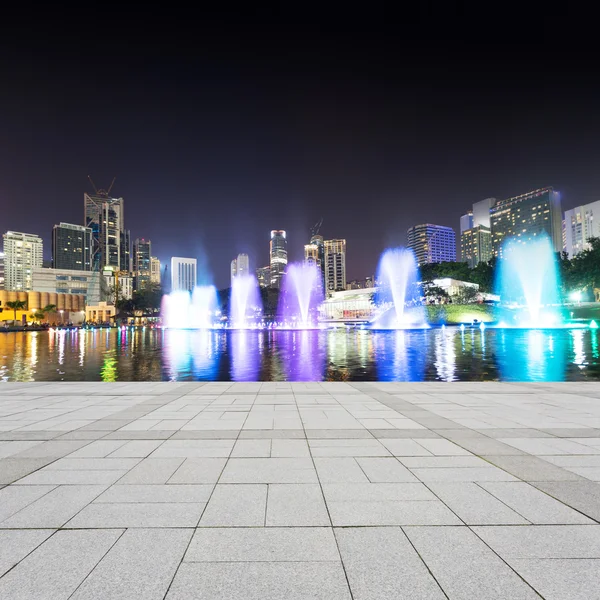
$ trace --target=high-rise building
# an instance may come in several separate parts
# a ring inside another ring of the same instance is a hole
[[[481,262],[486,263],[490,261],[493,255],[492,251],[491,232],[489,228],[481,225],[463,231],[461,235],[461,262],[465,262],[472,268],[476,267]]]
[[[151,257],[150,264],[150,281],[154,284],[161,285],[161,265],[160,260],[156,257]]]
[[[317,245],[312,243],[304,245],[304,263],[308,265],[314,265],[319,267],[319,270],[321,267],[321,261],[319,255],[319,249]]]
[[[106,266],[102,274],[106,289],[106,292],[101,299],[102,300],[107,299],[115,304],[119,300],[130,299],[133,297],[134,285],[134,277],[127,273],[116,270]]]
[[[256,269],[256,274],[259,286],[265,288],[270,287],[271,277],[271,273],[270,266],[267,266]]]
[[[490,211],[496,202],[496,198],[488,198],[473,204],[473,209],[461,217],[460,224],[461,235],[460,240],[461,261],[468,263],[472,269],[480,262],[488,262],[492,257],[491,235],[490,224]]]
[[[564,249],[568,254],[570,258],[576,255],[581,251],[589,248],[588,240],[593,237],[600,237],[600,201],[597,201],[584,205],[565,211],[564,216]]]
[[[288,260],[287,257],[287,245],[286,232],[283,230],[272,230],[270,236],[271,236],[270,243],[270,285],[274,288],[280,288],[282,278],[286,270]]]
[[[346,289],[346,239],[337,239],[333,240],[324,240],[325,269],[325,286],[327,294],[336,291],[342,291]]]
[[[94,195],[84,193],[85,219],[85,226],[92,229],[92,268],[99,271],[106,266],[110,266],[124,272],[131,271],[130,256],[130,250],[131,244],[129,231],[125,229],[124,210],[124,198],[111,198],[105,190],[98,190]]]
[[[151,241],[141,238],[137,238],[134,243],[133,248],[132,270],[134,281],[134,290],[142,290],[151,280]]]
[[[436,263],[456,260],[456,240],[455,231],[449,227],[432,224],[419,224],[408,229],[408,247],[413,250],[418,264]]]
[[[0,251],[0,290],[4,290],[5,276],[5,257],[4,252]]]
[[[63,223],[53,226],[52,239],[52,267],[56,269],[61,269],[90,271],[92,267],[91,261],[92,243],[92,232],[91,228],[73,224]]]
[[[85,302],[88,304],[93,304],[102,300],[102,283],[100,280],[101,276],[98,272],[84,271],[77,269],[67,269],[35,267],[32,273],[32,287],[35,292],[42,293],[52,293],[65,294],[68,299],[68,296],[77,295],[85,296]]]
[[[562,219],[560,193],[551,187],[546,187],[498,202],[490,209],[492,244],[492,249],[495,256],[501,256],[504,241],[511,238],[518,242],[525,242],[545,234],[550,238],[555,252],[562,252]]]
[[[461,235],[465,231],[471,229],[473,226],[473,211],[469,211],[460,217],[460,229]]]
[[[43,239],[34,234],[9,231],[3,235],[3,242],[5,259],[4,263],[5,276],[4,289],[10,291],[27,291],[32,290],[33,274],[33,268],[42,267],[43,261]]]
[[[231,283],[233,286],[233,281],[235,277],[249,274],[249,258],[247,254],[242,253],[238,254],[237,258],[231,261]]]
[[[193,258],[172,257],[171,262],[171,291],[176,291],[181,290],[192,291],[196,285],[197,281],[197,259]]]

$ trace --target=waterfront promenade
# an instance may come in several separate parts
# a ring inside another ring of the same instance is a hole
[[[291,600],[508,599],[590,599],[600,597],[600,386],[596,383],[177,383],[72,383],[9,383],[0,385],[0,597],[12,600],[155,599]]]

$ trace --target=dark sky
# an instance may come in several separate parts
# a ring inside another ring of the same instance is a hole
[[[253,267],[267,264],[269,230],[281,228],[288,230],[290,259],[300,259],[312,225],[323,216],[322,235],[348,239],[348,279],[371,275],[385,246],[405,243],[407,227],[425,221],[458,228],[460,215],[474,202],[489,196],[503,198],[551,184],[563,193],[563,209],[600,199],[600,87],[595,54],[583,45],[587,33],[558,14],[512,12],[481,16],[450,2],[442,13],[429,3],[398,20],[382,11],[344,24],[334,12],[318,26],[315,15],[273,11],[263,14],[233,13],[198,17],[163,6],[156,14],[143,7],[135,14],[91,4],[96,12],[89,15],[33,12],[6,19],[0,42],[0,228],[42,234],[49,258],[51,225],[60,221],[82,223],[84,191],[92,191],[87,175],[104,189],[116,175],[113,195],[126,198],[126,223],[133,236],[151,238],[154,252],[163,262],[173,255],[196,256],[219,287],[229,284],[229,261],[239,252],[249,252]]]

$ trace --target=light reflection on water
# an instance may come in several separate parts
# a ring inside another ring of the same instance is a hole
[[[0,381],[82,380],[129,381],[167,380],[280,381],[360,380],[415,381],[493,380],[528,381],[600,380],[599,330],[503,330],[447,327],[442,329],[386,331],[351,329],[291,331],[267,330],[216,331],[158,330],[144,329],[0,333]]]

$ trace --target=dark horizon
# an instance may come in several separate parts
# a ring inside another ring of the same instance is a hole
[[[467,36],[474,22],[463,23],[463,13],[448,10],[407,35],[406,27],[371,25],[350,28],[312,27],[298,21],[244,23],[225,14],[185,25],[136,23],[136,15],[118,14],[103,37],[38,17],[18,20],[0,45],[6,59],[0,71],[4,90],[0,98],[3,138],[0,148],[0,191],[2,229],[41,234],[49,258],[52,225],[62,221],[83,224],[83,193],[93,191],[87,176],[103,189],[116,177],[112,195],[125,198],[125,220],[133,238],[149,238],[163,265],[172,255],[198,257],[199,271],[207,269],[220,289],[229,283],[229,262],[241,251],[249,254],[253,269],[268,263],[269,230],[286,229],[290,260],[300,260],[312,226],[323,216],[322,235],[347,240],[347,280],[373,275],[383,248],[406,243],[406,229],[423,221],[453,227],[458,234],[460,216],[477,201],[487,197],[506,198],[550,185],[562,193],[563,210],[600,199],[598,107],[600,96],[592,55],[555,36],[560,20],[521,21],[517,40],[502,35],[511,15],[480,30],[476,41]]]

